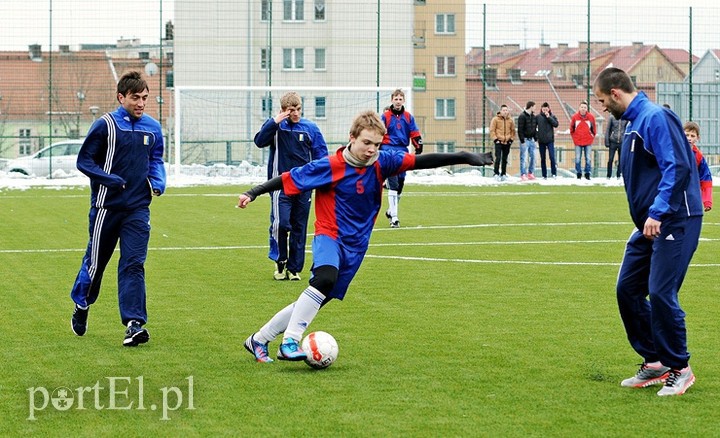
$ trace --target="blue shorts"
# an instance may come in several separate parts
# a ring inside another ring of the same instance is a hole
[[[366,250],[358,252],[349,250],[344,247],[337,241],[326,235],[316,235],[313,240],[312,244],[313,264],[312,271],[321,266],[334,266],[338,271],[338,278],[333,288],[327,297],[341,300],[343,299],[352,280],[360,267],[365,255]]]

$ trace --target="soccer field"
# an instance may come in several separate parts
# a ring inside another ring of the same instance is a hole
[[[689,346],[697,382],[683,397],[657,397],[658,387],[636,390],[619,387],[620,380],[635,373],[640,359],[628,345],[617,310],[614,285],[625,242],[632,229],[622,187],[517,185],[496,187],[410,186],[401,198],[401,229],[390,229],[384,217],[379,219],[364,263],[343,302],[333,301],[320,312],[310,329],[327,331],[337,339],[340,351],[336,364],[318,372],[301,363],[256,364],[241,343],[276,311],[295,299],[306,285],[310,257],[301,282],[273,282],[273,264],[266,257],[269,197],[261,197],[246,210],[234,209],[238,194],[247,186],[171,188],[153,203],[150,250],[146,266],[150,343],[134,348],[122,348],[123,331],[117,308],[117,252],[107,268],[99,301],[91,308],[87,335],[78,338],[70,332],[71,301],[68,295],[87,243],[88,188],[0,190],[1,233],[3,368],[0,378],[0,436],[494,436],[649,436],[717,436],[720,425],[720,354],[717,347],[720,330],[720,223],[717,210],[706,215],[700,243],[679,298],[687,314]]]

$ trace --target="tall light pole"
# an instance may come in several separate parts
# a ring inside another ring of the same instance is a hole
[[[76,92],[76,96],[78,100],[78,109],[76,112],[76,137],[74,138],[80,138],[80,116],[82,112],[83,103],[85,99],[85,94],[81,91]]]

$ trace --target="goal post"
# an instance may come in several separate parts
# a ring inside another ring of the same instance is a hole
[[[179,175],[183,165],[210,165],[221,163],[228,165],[237,165],[244,161],[254,165],[267,164],[268,148],[256,148],[253,142],[254,136],[266,120],[280,112],[280,97],[289,91],[297,91],[302,99],[303,117],[315,122],[321,130],[331,152],[347,142],[351,123],[356,114],[365,110],[381,111],[390,104],[392,92],[399,88],[405,93],[407,110],[412,111],[412,86],[384,87],[332,87],[310,86],[297,87],[265,86],[176,86],[174,92],[175,115],[174,119],[172,164],[175,175]]]

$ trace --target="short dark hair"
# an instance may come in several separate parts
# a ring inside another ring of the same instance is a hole
[[[149,89],[147,82],[143,79],[141,74],[137,71],[130,71],[122,76],[118,82],[117,87],[117,93],[127,96],[129,94],[135,93],[139,93]]]
[[[500,108],[502,109],[504,107],[509,107],[505,104],[502,104]]]
[[[593,88],[604,94],[609,94],[611,89],[615,88],[627,93],[632,93],[636,91],[635,87],[629,75],[624,70],[613,67],[609,67],[600,72],[600,73],[596,79]]]
[[[524,109],[529,109],[535,105],[535,102],[530,100],[526,104],[526,108]]]
[[[548,102],[543,102],[541,106],[542,108],[546,107],[549,108],[550,106]]]

